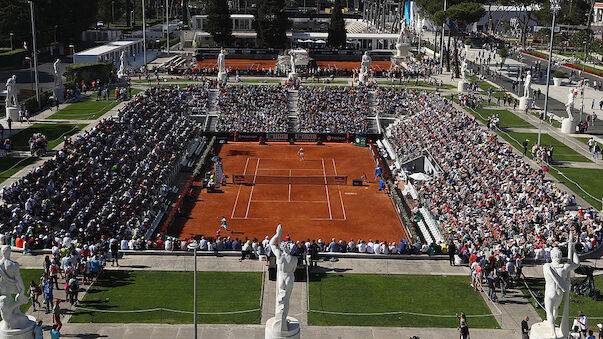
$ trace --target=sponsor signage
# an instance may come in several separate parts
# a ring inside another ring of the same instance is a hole
[[[288,133],[268,133],[267,136],[267,141],[272,142],[284,142],[288,141],[289,137]]]
[[[345,135],[327,135],[325,139],[325,141],[346,142],[347,140],[347,139]]]
[[[295,135],[295,140],[301,142],[316,142],[317,140],[317,134],[313,133],[306,133],[308,134],[302,133],[298,133],[296,134]]]

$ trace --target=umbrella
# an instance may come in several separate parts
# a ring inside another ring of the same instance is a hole
[[[211,159],[212,162],[217,162],[222,160],[222,158],[218,156],[213,156]]]
[[[418,181],[428,181],[432,179],[431,177],[424,173],[420,172],[421,173],[414,173],[410,175],[411,178]]]
[[[321,39],[322,40],[317,40],[314,42],[319,43],[321,44],[326,43],[326,41]]]

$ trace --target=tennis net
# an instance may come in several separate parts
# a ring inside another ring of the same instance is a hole
[[[233,184],[295,184],[318,185],[347,185],[347,176],[335,175],[318,175],[314,176],[310,175],[301,176],[271,175],[236,174],[233,177]]]

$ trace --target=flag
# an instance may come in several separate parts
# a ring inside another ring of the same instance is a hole
[[[23,48],[27,50],[27,43],[25,40],[23,43]]]

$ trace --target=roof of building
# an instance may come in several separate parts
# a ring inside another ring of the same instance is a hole
[[[103,45],[99,46],[83,51],[77,53],[74,55],[79,56],[102,55],[108,53],[118,50],[126,46],[142,42],[142,38],[132,38],[130,39],[125,39],[109,42]]]

